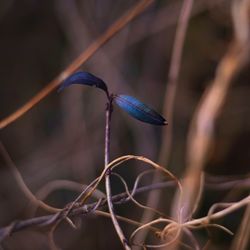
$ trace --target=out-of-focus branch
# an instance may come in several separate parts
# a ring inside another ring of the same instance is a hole
[[[207,188],[213,190],[224,190],[232,188],[247,189],[249,189],[250,187],[250,177],[249,175],[236,177],[231,177],[217,176],[213,176],[206,174],[205,175],[204,184],[206,189]]]
[[[132,20],[147,8],[154,0],[142,0],[114,23],[108,30],[95,41],[77,58],[63,71],[43,89],[39,93],[32,97],[30,101],[29,101],[7,117],[0,122],[0,129],[2,129],[19,118],[23,115],[38,103],[55,89],[64,80],[71,74],[75,71],[85,62],[103,45],[109,40]]]
[[[177,1],[177,0],[172,2],[164,7],[159,9],[151,23],[149,27],[144,25],[144,22],[139,21],[135,21],[135,28],[137,31],[129,40],[128,46],[136,43],[150,36],[156,35],[157,34],[163,31],[176,24],[176,17],[178,14],[180,6],[182,1]],[[199,14],[204,11],[213,9],[214,8],[220,8],[220,5],[227,6],[225,5],[231,4],[226,0],[209,0],[211,1],[203,0],[198,0],[200,1],[196,1],[195,5],[193,6],[191,16],[193,17]]]
[[[174,102],[178,85],[179,75],[181,64],[182,53],[188,25],[190,17],[193,4],[193,0],[186,0],[183,4],[180,15],[177,28],[176,33],[171,61],[168,78],[168,84],[167,82],[166,92],[164,100],[164,114],[169,121],[168,131],[164,131],[160,155],[160,161],[164,166],[169,162],[170,150],[172,140],[173,132],[173,120]]]
[[[207,159],[208,154],[212,144],[214,133],[214,128],[217,119],[223,107],[231,82],[236,75],[249,58],[250,40],[250,30],[249,26],[250,22],[249,17],[250,1],[248,0],[235,1],[233,5],[233,20],[235,27],[235,37],[233,42],[231,43],[227,52],[218,65],[215,78],[205,92],[195,113],[189,132],[187,148],[187,167],[183,182],[183,188],[184,192],[182,202],[183,212],[182,210],[181,222],[185,221],[193,212],[199,201],[199,195],[201,188],[201,181],[202,171]],[[173,213],[177,218],[176,211],[176,204],[173,208]],[[238,30],[240,26],[241,31]]]
[[[164,101],[164,114],[167,119],[169,124],[167,128],[164,132],[162,137],[162,141],[161,150],[159,156],[159,161],[162,165],[166,166],[168,164],[173,131],[173,114],[174,102],[178,83],[179,73],[181,65],[181,60],[184,43],[187,29],[190,17],[193,4],[193,0],[184,0],[180,13],[178,21],[171,60],[167,86]],[[160,190],[157,192],[151,193],[148,198],[148,206],[155,206],[159,203],[160,195]],[[153,213],[149,211],[145,211],[142,217],[142,222],[144,223],[152,220]],[[147,231],[145,230],[143,234],[136,236],[141,238],[136,240],[143,242],[146,237]],[[157,182],[160,178],[155,174],[153,182]]]

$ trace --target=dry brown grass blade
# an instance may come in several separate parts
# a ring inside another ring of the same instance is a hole
[[[227,52],[219,64],[217,70],[215,78],[205,92],[195,113],[191,126],[188,138],[187,155],[187,164],[188,164],[183,182],[183,189],[184,191],[182,203],[184,207],[184,211],[182,219],[183,221],[192,214],[194,208],[199,201],[198,197],[198,193],[201,187],[200,182],[203,168],[206,162],[213,138],[214,126],[221,111],[233,78],[234,78],[246,61],[249,54],[249,30],[249,15],[248,17],[250,1],[246,0],[242,0],[240,1],[236,1],[232,11],[237,5],[238,11],[234,12],[233,19],[236,29],[240,26],[240,35],[236,30],[234,40],[231,44]],[[175,213],[176,206],[173,206],[173,212]],[[242,22],[241,26],[238,22]],[[246,18],[242,18],[243,15]]]
[[[130,237],[129,242],[130,240],[131,244],[136,245],[140,245],[139,243],[135,243],[133,240],[139,231],[144,230],[153,225],[163,223],[172,223],[173,221],[169,219],[163,218],[158,218],[158,219],[151,221],[147,223],[143,224],[135,230],[133,232]]]
[[[0,122],[0,129],[2,129],[18,119],[48,95],[64,80],[71,74],[75,71],[85,62],[103,45],[132,20],[146,9],[154,0],[142,0],[114,23],[108,30],[95,41],[77,58],[62,72],[43,89],[39,93],[34,96],[26,103]]]
[[[250,195],[241,200],[234,203],[228,207],[220,211],[204,217],[196,219],[191,220],[182,224],[184,226],[201,226],[206,227],[209,223],[211,220],[216,220],[226,216],[227,215],[241,208],[250,204]]]
[[[119,157],[114,160],[107,165],[100,175],[96,180],[98,180],[96,182],[86,194],[84,197],[80,197],[81,203],[83,204],[89,198],[100,183],[103,179],[104,178],[107,171],[112,170],[123,163],[130,160],[136,160],[141,161],[148,164],[156,170],[157,170],[163,173],[166,177],[170,177],[177,185],[179,189],[179,192],[182,193],[182,187],[180,182],[177,178],[176,176],[175,176],[169,171],[147,158],[142,156],[129,155],[126,155]]]
[[[134,204],[140,208],[147,210],[149,210],[158,215],[159,216],[163,217],[163,218],[167,217],[166,215],[158,210],[151,207],[149,207],[145,205],[144,205],[138,201],[133,197],[132,192],[130,192],[128,186],[126,182],[121,175],[120,175],[116,173],[112,173],[112,175],[117,177],[118,178],[119,178],[125,189],[127,196],[128,194],[128,199],[132,201]]]
[[[173,114],[174,110],[175,98],[177,92],[179,76],[181,65],[182,55],[188,26],[194,1],[192,0],[185,0],[183,4],[178,22],[177,27],[173,49],[171,57],[171,62],[168,76],[168,80],[166,88],[166,91],[164,99],[164,114],[169,121],[168,130],[165,130],[163,136],[161,150],[159,158],[160,164],[167,165],[169,161],[171,144],[172,143],[173,129]]]
[[[152,248],[156,248],[163,247],[169,249],[170,244],[174,244],[173,248],[177,247],[175,243],[182,243],[178,239],[182,231],[186,229],[190,230],[203,228],[210,227],[215,227],[220,229],[233,236],[233,234],[230,230],[223,226],[218,224],[212,223],[210,221],[216,220],[221,218],[245,206],[249,206],[250,202],[250,195],[241,200],[233,203],[228,206],[222,210],[213,214],[208,214],[207,216],[196,219],[193,219],[183,223],[178,222],[171,219],[160,218],[146,223],[139,227],[132,233],[130,237],[130,241],[135,245],[141,245],[141,244],[133,242],[134,237],[142,230],[148,229],[146,228],[155,224],[164,223],[167,225],[164,228],[160,233],[162,240],[166,239],[170,235],[174,234],[174,237],[167,241],[163,244],[157,245],[143,245]]]
[[[54,223],[62,218],[60,214],[56,213],[57,214],[53,214],[42,216],[26,219],[24,220],[14,221],[7,226],[0,228],[0,242],[4,240],[8,236],[13,233],[24,230],[34,227],[42,227],[50,225],[52,221]],[[89,214],[95,213],[99,209],[105,209],[107,206],[107,202],[102,203],[100,201],[88,204],[81,207],[78,206],[71,211],[70,216],[76,217],[80,217],[85,216]],[[169,182],[163,182],[165,183],[160,183],[147,186],[138,187],[135,192],[135,194],[145,193],[152,190],[156,190],[160,188],[164,188],[169,187]],[[117,204],[123,204],[127,202],[127,196],[126,191],[125,193],[121,193],[117,195],[113,196],[113,201]],[[130,223],[131,219],[125,218],[121,220]],[[141,226],[142,224],[134,221],[133,225]],[[155,228],[151,228],[155,232],[159,230]],[[122,216],[117,216],[118,220]],[[68,222],[69,217],[65,218]],[[110,217],[110,213],[106,216]]]
[[[48,242],[50,250],[60,250],[57,246],[54,239],[54,233],[59,223],[60,222],[58,222],[54,224],[51,228],[48,233]]]

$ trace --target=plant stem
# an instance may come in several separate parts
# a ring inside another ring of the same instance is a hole
[[[123,232],[119,224],[115,214],[113,205],[112,200],[111,186],[110,179],[110,170],[108,170],[105,177],[105,183],[107,199],[108,207],[113,224],[121,242],[125,250],[131,250],[130,246],[128,245],[128,241],[125,237]],[[110,157],[110,128],[112,111],[113,107],[112,106],[113,97],[111,95],[107,104],[106,112],[106,116],[105,137],[105,160],[104,158],[105,168],[106,168],[109,163]]]

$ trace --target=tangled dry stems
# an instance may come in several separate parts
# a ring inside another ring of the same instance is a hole
[[[17,231],[33,226],[38,226],[40,227],[51,226],[48,235],[51,249],[57,249],[53,236],[55,231],[62,220],[65,220],[72,228],[77,229],[72,219],[76,216],[82,216],[88,214],[94,214],[101,216],[110,217],[109,213],[99,210],[107,206],[107,202],[106,197],[102,197],[103,193],[98,188],[99,184],[104,180],[105,174],[109,171],[121,181],[125,190],[124,194],[117,195],[112,197],[112,204],[117,205],[130,201],[140,208],[152,211],[158,218],[144,224],[128,218],[116,215],[117,219],[137,227],[130,236],[128,241],[130,245],[139,246],[145,248],[159,248],[168,246],[177,241],[179,241],[179,237],[181,232],[188,234],[191,242],[190,243],[194,249],[199,249],[195,238],[192,233],[192,230],[196,230],[202,228],[215,227],[220,229],[231,235],[234,234],[230,230],[223,226],[212,222],[215,220],[221,218],[246,205],[250,204],[250,195],[238,202],[228,203],[222,203],[214,204],[209,211],[207,216],[196,219],[190,219],[183,222],[172,219],[163,213],[157,210],[142,204],[136,200],[135,196],[144,188],[139,186],[142,179],[145,175],[155,172],[151,170],[146,170],[139,174],[135,181],[131,191],[123,177],[114,172],[117,167],[128,161],[135,160],[144,162],[159,172],[166,177],[172,180],[159,188],[176,185],[181,194],[182,188],[180,181],[170,172],[154,162],[142,156],[126,155],[118,158],[109,163],[99,176],[88,185],[84,186],[84,190],[80,194],[73,202],[60,209],[52,207],[44,202],[35,202],[35,206],[39,206],[52,214],[52,215],[25,220],[21,222],[12,222],[9,226],[0,229],[0,239],[3,240],[9,235]],[[147,244],[144,242],[138,242],[134,241],[137,234],[144,230],[148,230],[154,235],[159,238],[162,243],[158,244]],[[94,197],[98,201],[92,204],[85,204],[89,197]],[[150,191],[157,187],[157,185],[146,188],[144,191]],[[54,189],[49,185],[49,190],[47,190],[45,197]],[[183,208],[179,208],[180,219]],[[215,212],[221,206],[222,210]],[[187,244],[179,242],[187,247]],[[21,185],[25,185],[24,181]],[[47,204],[45,206],[40,204]],[[59,185],[59,188],[63,187]],[[29,188],[27,186],[25,190]],[[18,180],[20,180],[20,175]]]
[[[231,203],[222,203],[214,204],[209,211],[207,216],[196,219],[182,219],[185,203],[183,204],[177,201],[178,215],[177,219],[169,218],[161,212],[137,201],[134,196],[141,192],[148,192],[156,188],[162,188],[176,183],[181,195],[177,198],[181,200],[182,188],[181,182],[171,173],[157,164],[146,158],[132,155],[120,157],[105,166],[105,168],[98,178],[85,187],[81,194],[71,203],[67,205],[62,209],[56,208],[49,205],[42,201],[50,192],[59,187],[70,188],[65,182],[56,187],[54,184],[50,190],[44,188],[45,192],[40,197],[41,200],[37,199],[28,188],[11,160],[5,152],[4,157],[8,166],[10,166],[20,188],[35,207],[40,207],[53,214],[48,216],[34,218],[18,222],[13,222],[8,226],[0,229],[0,239],[2,240],[12,233],[35,225],[40,227],[51,226],[49,234],[49,240],[52,250],[57,248],[53,238],[54,232],[62,220],[66,220],[71,227],[77,228],[73,221],[74,216],[81,216],[92,213],[101,216],[110,217],[109,213],[99,210],[107,207],[107,201],[105,197],[99,197],[95,203],[91,204],[86,204],[87,200],[95,194],[98,190],[99,185],[106,175],[109,170],[123,183],[125,190],[124,194],[112,197],[112,204],[122,204],[131,200],[137,206],[145,210],[149,210],[160,217],[143,224],[133,220],[116,215],[116,219],[124,221],[137,227],[131,235],[129,241],[131,245],[154,248],[165,247],[179,240],[179,237],[182,232],[188,235],[190,240],[191,248],[198,249],[200,248],[191,231],[206,227],[216,227],[230,234],[233,234],[230,230],[219,224],[213,223],[213,221],[223,217],[245,206],[250,206],[250,195],[239,201]],[[4,120],[0,122],[0,128],[3,128],[20,117],[55,89],[60,83],[63,80],[80,66],[89,58],[108,40],[131,20],[146,8],[153,1],[142,1],[126,15],[120,19],[99,39],[95,42],[63,72],[43,90],[22,107]],[[222,62],[217,75],[227,68],[225,62],[229,61],[235,63],[235,70],[230,70],[231,74],[225,71],[226,78],[220,82],[228,83],[224,92],[222,98],[217,98],[218,102],[217,106],[211,112],[211,105],[207,105],[209,112],[203,111],[202,114],[210,114],[210,120],[215,121],[225,99],[225,95],[232,78],[238,71],[245,59],[244,55],[248,53],[249,46],[247,46],[249,39],[249,20],[246,18],[241,18],[249,7],[249,0],[242,0],[234,3],[234,16],[235,34],[236,40]],[[114,173],[113,170],[124,162],[132,159],[143,161],[162,173],[163,175],[171,178],[172,182],[165,183],[165,185],[151,185],[147,187],[139,187],[139,183],[141,179],[147,172],[139,174],[131,191],[123,177]],[[157,245],[152,245],[134,241],[135,236],[140,232],[148,229],[163,242]],[[240,53],[234,51],[235,43],[241,44],[243,40],[243,51],[247,50],[241,58]],[[225,183],[218,183],[215,188],[226,188],[232,184],[233,181]],[[244,182],[244,186],[249,188],[249,176]],[[203,156],[206,156],[206,152],[209,147],[204,144],[204,152]],[[204,162],[202,160],[199,169],[201,173]],[[238,180],[237,184],[243,185],[243,180]],[[209,98],[206,95],[203,100],[208,102]],[[246,218],[249,213],[249,208],[246,212]],[[215,212],[220,206],[222,210]],[[189,203],[193,198],[188,197]],[[194,134],[192,138],[199,138]],[[216,96],[210,91],[212,97]],[[178,51],[181,52],[182,45]],[[199,140],[204,143],[205,140]],[[194,154],[190,154],[192,158]],[[198,182],[201,178],[197,178]],[[181,243],[188,247],[185,243]]]

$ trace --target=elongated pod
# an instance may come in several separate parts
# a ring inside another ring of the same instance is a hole
[[[133,117],[143,122],[155,125],[167,125],[167,122],[163,117],[150,107],[135,98],[131,96],[125,95],[115,95],[114,98],[115,103],[122,109],[132,116]]]

